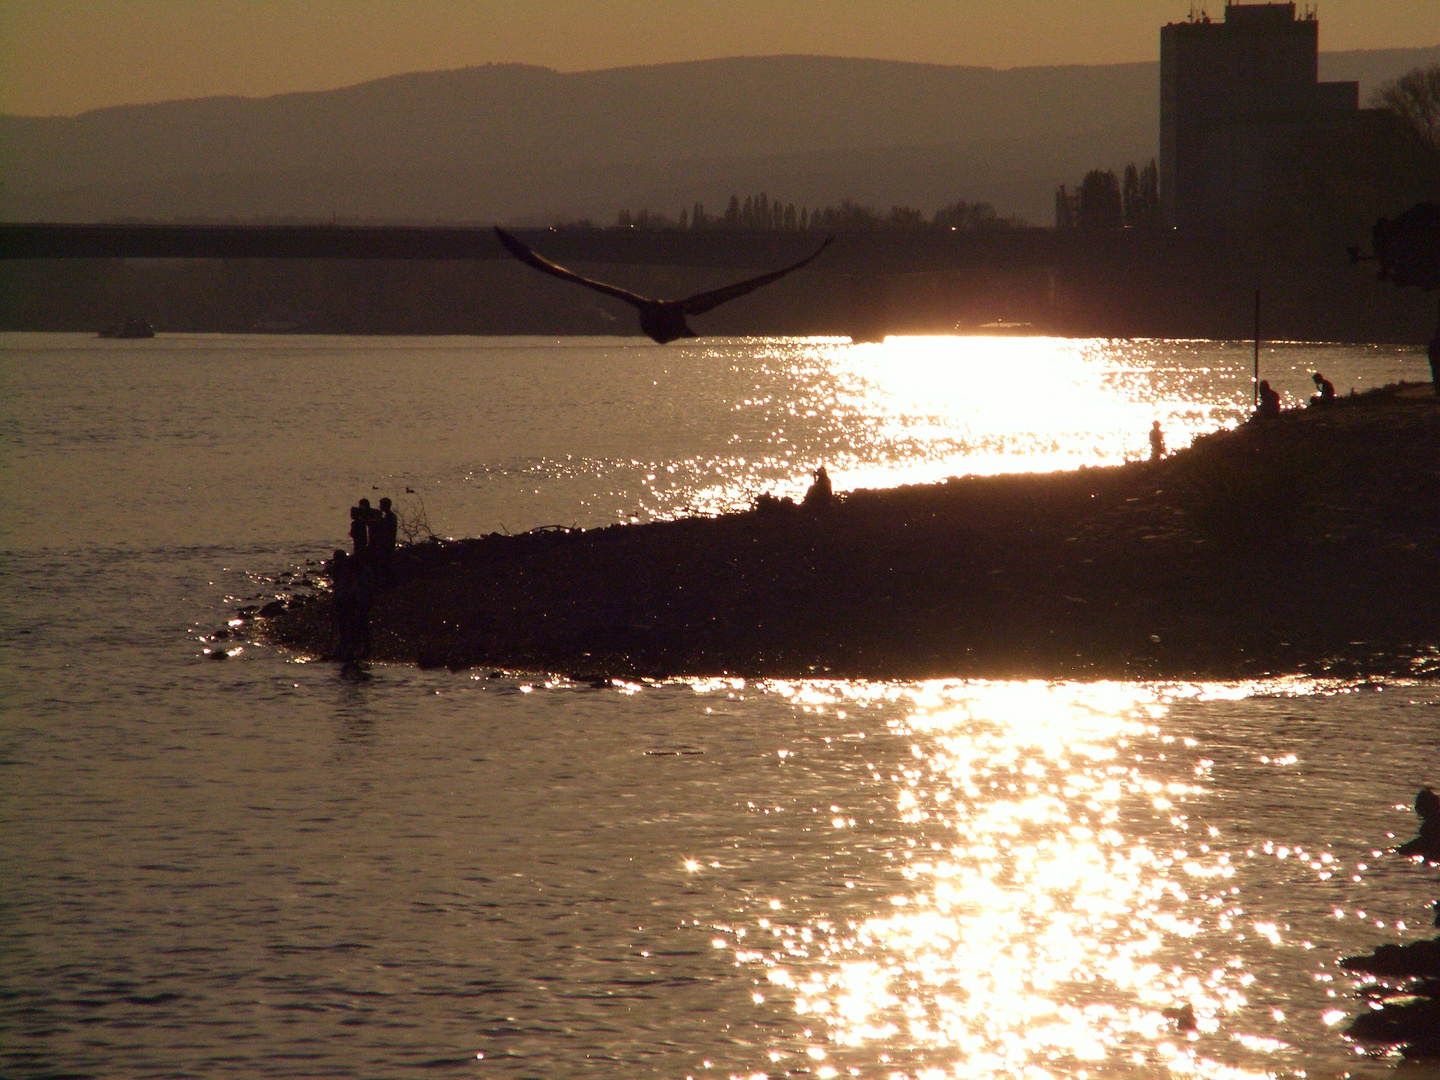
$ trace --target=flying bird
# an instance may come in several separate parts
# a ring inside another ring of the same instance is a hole
[[[829,235],[813,253],[793,265],[749,279],[677,300],[659,300],[645,297],[620,287],[586,278],[539,256],[512,235],[497,226],[494,230],[501,244],[515,257],[538,270],[624,301],[638,310],[642,332],[661,345],[680,338],[698,336],[686,323],[686,316],[702,314],[726,302],[754,291],[812,262],[834,239]]]

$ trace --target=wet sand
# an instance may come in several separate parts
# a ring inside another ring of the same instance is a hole
[[[823,513],[785,507],[705,518],[419,544],[396,552],[394,582],[379,593],[373,610],[374,660],[434,666],[546,670],[584,677],[703,675],[870,677],[1235,678],[1282,674],[1427,676],[1440,671],[1440,402],[1430,385],[1402,384],[1208,436],[1163,461],[1058,473],[957,478],[939,484],[843,494]],[[329,595],[293,598],[285,612],[261,621],[264,637],[306,655],[329,656],[333,649]]]

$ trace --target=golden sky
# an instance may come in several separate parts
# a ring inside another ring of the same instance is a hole
[[[808,53],[1000,67],[1151,60],[1158,56],[1158,26],[1187,16],[1188,0],[636,0],[0,0],[0,112],[40,115],[69,114],[96,107],[222,94],[261,95],[344,86],[390,74],[499,62],[526,62],[568,71],[741,55]],[[1320,7],[1323,50],[1440,45],[1440,0],[1325,0]],[[1217,16],[1225,0],[1209,0]]]

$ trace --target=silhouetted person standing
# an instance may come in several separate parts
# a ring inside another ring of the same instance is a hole
[[[378,585],[387,586],[391,583],[398,530],[398,517],[391,508],[391,501],[388,497],[380,499],[379,510],[374,513],[369,522],[368,539],[371,563],[375,569]]]
[[[398,531],[398,519],[392,508],[392,501],[387,497],[380,500],[378,511],[371,520],[369,531],[369,545],[380,559],[385,559],[396,547]]]
[[[336,645],[336,658],[346,662],[368,657],[371,650],[370,615],[375,596],[374,573],[370,566],[338,549],[334,554],[331,564],[332,598],[332,621]]]
[[[814,510],[820,510],[828,508],[831,502],[833,495],[831,483],[823,464],[814,474],[814,481],[805,494],[801,505],[803,509]]]
[[[358,587],[358,560],[337,549],[333,554],[330,570],[332,589],[332,621],[337,657],[342,660],[352,660],[358,649],[356,638],[356,611]]]
[[[355,599],[353,610],[352,637],[354,644],[354,652],[350,659],[361,659],[370,657],[372,647],[371,638],[370,617],[376,594],[376,584],[375,571],[371,565],[362,563],[357,568],[356,578]]]
[[[1153,422],[1149,435],[1150,451],[1150,462],[1157,462],[1163,458],[1165,451],[1164,435],[1158,420]]]
[[[1310,400],[1310,406],[1315,407],[1328,407],[1334,404],[1335,398],[1335,390],[1333,384],[1319,372],[1313,372],[1312,379],[1318,392]]]
[[[350,509],[351,523],[349,533],[352,540],[354,558],[364,560],[369,556],[369,535],[372,512],[368,499],[361,498],[357,506]]]

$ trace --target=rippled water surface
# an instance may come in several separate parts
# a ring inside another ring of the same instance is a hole
[[[204,660],[198,638],[344,538],[346,505],[389,493],[451,535],[733,508],[763,490],[796,493],[823,460],[840,488],[1120,460],[1143,453],[1150,420],[1160,419],[1172,446],[1242,418],[1250,387],[1246,344],[905,338],[869,346],[786,340],[707,341],[661,348],[635,342],[171,337],[120,343],[57,335],[0,335],[0,834],[0,1076],[883,1077],[1389,1075],[1389,1060],[1359,1058],[1337,1033],[1360,1008],[1337,957],[1427,935],[1436,876],[1384,853],[1416,820],[1402,805],[1437,775],[1440,693],[1425,685],[673,682],[596,689],[534,676],[378,668],[348,676],[236,639],[228,662]],[[1426,371],[1415,350],[1274,346],[1261,373],[1298,402],[1318,366],[1343,393]],[[1189,1003],[1201,1030],[1180,1034],[1164,1011]]]

